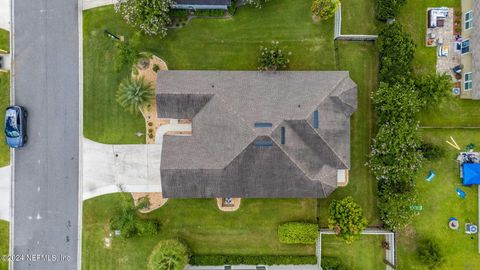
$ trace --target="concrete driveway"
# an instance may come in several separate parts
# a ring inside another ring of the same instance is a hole
[[[111,145],[98,143],[85,138],[83,140],[83,199],[85,200],[100,195],[124,191],[127,192],[161,192],[160,164],[161,160],[161,145],[151,144],[139,145]]]

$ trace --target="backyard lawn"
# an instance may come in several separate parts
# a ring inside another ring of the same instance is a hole
[[[104,240],[111,215],[117,208],[122,198],[122,194],[115,194],[98,197],[84,202],[83,213],[83,269],[145,269],[146,259],[157,242],[161,239],[176,237],[184,239],[195,254],[219,254],[260,255],[264,254],[277,255],[315,255],[315,245],[283,245],[277,239],[277,226],[285,221],[300,220],[310,222],[315,222],[316,212],[316,201],[312,199],[299,200],[295,199],[248,199],[242,200],[240,209],[236,212],[226,213],[218,210],[215,200],[211,199],[171,199],[161,208],[144,217],[149,218],[155,218],[161,221],[161,231],[156,237],[142,237],[128,240],[114,239],[111,249],[104,248]]]
[[[342,12],[342,25],[341,34],[359,34],[374,35],[378,34],[379,30],[383,23],[375,19],[375,0],[341,0]]]
[[[0,221],[0,256],[9,254],[9,223],[5,221],[1,220]],[[0,260],[0,270],[7,270],[8,268],[8,262],[6,262],[2,260]]]
[[[438,161],[426,164],[420,174],[417,181],[417,188],[419,196],[419,203],[423,206],[423,210],[415,219],[412,225],[398,235],[398,256],[400,269],[424,269],[415,254],[416,240],[427,238],[435,238],[440,245],[442,252],[445,256],[446,261],[442,269],[477,269],[480,264],[480,256],[478,252],[478,235],[471,236],[464,233],[464,224],[469,221],[478,225],[478,199],[477,186],[469,187],[462,187],[459,175],[459,169],[455,159],[459,152],[451,147],[445,142],[451,135],[461,147],[465,148],[467,144],[472,143],[477,144],[476,151],[480,150],[480,129],[467,130],[459,129],[427,129],[422,131],[425,139],[446,149],[446,156]],[[448,226],[449,217],[456,217],[460,222],[460,231],[450,230]],[[431,182],[424,181],[430,169],[435,170],[436,176]],[[458,187],[462,188],[467,194],[465,199],[459,198],[454,190]]]
[[[382,247],[382,242],[385,236],[373,235],[363,235],[351,244],[347,244],[342,240],[333,235],[322,235],[322,258],[329,257],[335,257],[341,259],[342,263],[347,267],[346,269],[356,269],[360,270],[367,269],[377,270],[378,269],[385,269],[385,264],[382,262],[385,257],[385,252]]]
[[[340,70],[349,70],[351,78],[358,84],[358,108],[351,121],[352,132],[351,137],[351,163],[352,168],[350,172],[349,183],[346,188],[339,188],[331,195],[327,199],[319,200],[319,211],[321,226],[327,226],[328,206],[333,199],[340,199],[346,196],[352,196],[362,207],[370,225],[379,225],[379,220],[377,216],[376,195],[376,181],[365,165],[370,149],[370,143],[372,134],[373,122],[371,99],[371,93],[375,88],[377,84],[378,62],[378,57],[374,43],[358,42],[338,42],[338,61]]]
[[[2,29],[0,29],[0,50],[9,51],[10,44],[9,43],[9,31]]]
[[[170,69],[210,69],[233,70],[256,70],[256,61],[260,46],[268,44],[274,40],[278,40],[284,49],[292,52],[291,70],[331,70],[335,68],[335,62],[333,36],[333,19],[323,23],[313,23],[310,14],[310,0],[276,0],[267,4],[261,10],[250,7],[241,7],[233,19],[194,19],[184,28],[169,31],[165,39],[145,36],[138,34],[117,15],[111,6],[90,10],[84,12],[84,135],[88,138],[105,143],[141,143],[146,140],[143,136],[139,138],[135,136],[136,131],[144,132],[144,121],[140,115],[132,115],[123,111],[115,100],[115,92],[121,80],[129,75],[129,67],[124,67],[119,71],[114,70],[115,42],[104,34],[105,28],[118,36],[123,36],[140,51],[152,52],[166,61]]]

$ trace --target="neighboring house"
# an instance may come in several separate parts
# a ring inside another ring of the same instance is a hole
[[[480,100],[480,0],[462,0],[462,17],[463,15],[462,24],[462,33],[461,50],[462,54],[461,61],[463,65],[462,82],[461,88],[462,94],[462,98],[467,98]]]
[[[357,109],[357,85],[350,79],[347,71],[324,72],[320,71],[276,72],[236,71],[159,71],[157,80],[156,99],[159,118],[192,119],[192,136],[163,136],[161,170],[162,190],[164,197],[187,198],[255,197],[260,198],[325,198],[336,189],[338,183],[346,183],[350,166],[350,117]]]
[[[231,4],[231,0],[174,0],[175,4],[171,8],[178,9],[191,9],[195,10],[202,9],[216,9],[227,10],[228,8]]]

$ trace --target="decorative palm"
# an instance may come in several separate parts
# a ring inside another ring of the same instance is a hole
[[[139,79],[135,79],[127,78],[122,81],[117,92],[116,99],[119,104],[128,111],[132,113],[138,112],[141,107],[149,103],[154,96],[152,88],[150,83],[145,83],[144,78],[140,77]]]

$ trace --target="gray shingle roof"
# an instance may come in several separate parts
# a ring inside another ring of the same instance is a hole
[[[287,72],[222,71],[160,71],[157,80],[157,108],[159,118],[193,118],[192,137],[164,136],[161,170],[164,197],[325,197],[335,189],[337,170],[350,168],[350,116],[356,109],[357,90],[355,84],[344,71],[326,72],[311,71]],[[319,128],[312,128],[313,113],[316,109],[319,114]],[[255,122],[272,123],[272,127],[255,128]],[[256,146],[255,141],[272,141],[273,146]],[[281,128],[285,129],[286,144],[281,144]]]
[[[471,44],[470,44],[472,55],[473,80],[473,84],[472,95],[473,99],[480,99],[480,0],[473,0],[474,7],[473,14],[473,25],[471,37]]]

